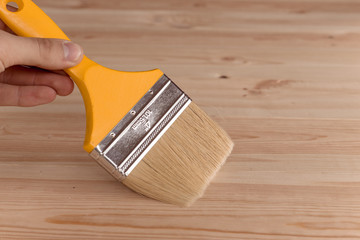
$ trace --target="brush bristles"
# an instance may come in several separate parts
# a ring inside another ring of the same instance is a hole
[[[160,201],[182,206],[189,206],[196,200],[202,196],[207,186],[225,161],[232,149],[233,143],[227,134],[196,105],[196,104],[191,103],[148,153],[123,182],[129,188],[143,195]]]

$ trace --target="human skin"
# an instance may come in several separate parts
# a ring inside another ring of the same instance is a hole
[[[17,106],[28,107],[35,106],[52,102],[58,96],[65,96],[70,94],[74,88],[74,83],[62,70],[76,65],[82,60],[83,54],[83,49],[78,45],[68,41],[57,39],[28,38],[17,36],[0,20],[0,106]]]

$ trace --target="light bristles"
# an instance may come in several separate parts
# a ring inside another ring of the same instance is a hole
[[[195,104],[191,103],[153,147],[131,173],[123,182],[129,188],[145,196],[164,202],[182,206],[188,206],[201,197],[214,176],[221,167],[230,153],[233,147],[233,143],[225,131],[218,126],[212,119]]]

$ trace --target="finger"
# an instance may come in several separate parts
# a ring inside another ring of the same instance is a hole
[[[29,68],[34,69],[38,69],[44,71],[52,72],[60,75],[67,76],[69,75],[63,70],[47,70],[37,67],[31,66],[21,65],[21,67]]]
[[[0,83],[0,106],[15,106],[28,107],[40,105],[49,103],[56,99],[56,92],[52,88],[44,86],[19,86],[11,85]]]
[[[0,20],[0,30],[6,31],[6,32],[14,34],[14,33],[4,22]]]
[[[76,44],[68,41],[57,39],[29,38],[15,36],[0,30],[0,60],[2,70],[14,65],[25,65],[34,66],[50,70],[62,70],[77,65],[81,60],[83,56],[82,48]]]
[[[73,92],[74,84],[72,80],[66,75],[60,75],[55,73],[33,68],[28,68],[19,66],[15,66],[7,69],[2,73],[0,73],[0,82],[11,85],[26,86],[46,86],[50,87],[54,89],[58,95],[62,96],[66,96]]]
[[[54,70],[51,72],[53,72],[60,75],[67,76],[68,76],[66,72],[62,70]]]

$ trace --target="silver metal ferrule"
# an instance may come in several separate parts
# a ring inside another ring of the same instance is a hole
[[[106,136],[94,150],[90,154],[101,165],[115,177],[120,180],[125,179],[147,153],[191,102],[191,99],[166,76],[164,74],[143,97],[126,115]]]

